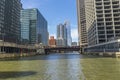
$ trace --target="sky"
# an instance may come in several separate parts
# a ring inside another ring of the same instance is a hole
[[[34,8],[38,8],[41,13],[47,21],[48,23],[48,31],[50,36],[55,36],[56,38],[57,25],[61,23],[64,23],[66,21],[70,21],[71,29],[71,34],[73,43],[75,40],[77,43],[78,39],[78,35],[77,24],[77,13],[76,8],[77,10],[76,5],[76,0],[21,0],[22,2],[23,8],[25,9]]]

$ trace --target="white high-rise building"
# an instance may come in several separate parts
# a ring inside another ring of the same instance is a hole
[[[77,8],[78,22],[78,38],[79,40],[78,41],[80,46],[83,47],[87,46],[88,45],[87,40],[87,36],[86,23],[85,9],[85,0],[77,0]]]
[[[96,44],[108,42],[108,41],[113,40],[119,38],[120,38],[120,0],[85,0],[85,4],[86,18],[87,29],[88,35],[88,44],[90,45],[94,45]]]
[[[91,51],[94,52],[120,52],[120,0],[85,0],[85,9],[86,21],[86,25],[88,36],[88,49],[87,47],[86,51],[91,52]]]

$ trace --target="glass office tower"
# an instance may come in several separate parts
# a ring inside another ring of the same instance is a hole
[[[71,46],[72,42],[71,32],[71,28],[70,23],[69,21],[65,21],[64,26],[66,27],[67,31],[67,46]]]
[[[38,10],[39,9],[34,9],[36,8],[32,9],[27,9],[21,10],[21,40],[23,44],[30,44],[43,43],[44,45],[48,45],[48,36],[47,25],[47,21],[45,19]]]
[[[59,47],[66,47],[67,45],[67,29],[65,25],[61,24],[57,25],[57,33],[56,46]]]

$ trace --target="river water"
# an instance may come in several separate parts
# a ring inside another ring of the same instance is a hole
[[[14,59],[10,59],[0,60],[0,80],[84,80],[84,76],[81,70],[80,58],[81,60],[82,56],[80,54],[76,53],[71,53],[67,54],[57,54],[45,55],[41,55],[29,57],[18,58]]]

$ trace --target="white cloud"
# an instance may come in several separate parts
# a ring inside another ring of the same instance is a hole
[[[71,31],[72,41],[74,42],[78,42],[78,28],[76,24],[71,24]]]
[[[78,29],[76,28],[75,28],[71,29],[71,31],[72,41],[78,42]]]

